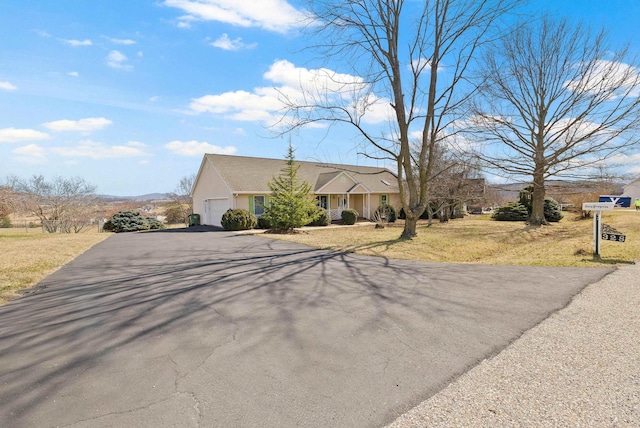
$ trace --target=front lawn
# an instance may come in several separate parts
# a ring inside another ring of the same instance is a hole
[[[42,233],[41,229],[0,229],[0,281],[0,305],[19,296],[19,291],[32,286],[49,274],[75,258],[94,245],[110,236],[110,233],[99,233],[93,229],[76,234]]]
[[[481,264],[594,267],[633,263],[640,258],[640,214],[634,210],[620,210],[603,213],[603,222],[610,225],[626,235],[627,241],[623,243],[607,241],[602,242],[600,260],[593,260],[593,219],[574,220],[575,214],[567,213],[561,222],[542,227],[531,227],[522,222],[499,222],[490,220],[488,216],[472,216],[443,223],[435,222],[430,228],[421,223],[418,227],[418,237],[412,240],[400,240],[402,222],[384,229],[375,229],[374,225],[336,228],[320,228],[303,233],[291,235],[279,235],[265,234],[264,236],[296,242],[320,248],[384,257],[426,261]]]

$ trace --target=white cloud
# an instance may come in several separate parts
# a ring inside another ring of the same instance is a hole
[[[48,139],[49,135],[45,133],[38,131],[30,129],[5,128],[0,130],[0,143],[8,143],[26,141],[37,140],[41,140]]]
[[[136,41],[129,39],[121,39],[115,38],[105,37],[106,39],[115,44],[122,45],[135,45],[136,43]]]
[[[277,93],[267,94],[250,93],[245,91],[236,91],[234,92],[228,92],[218,95],[206,95],[197,99],[193,99],[190,105],[191,110],[196,113],[203,113],[207,112],[215,114],[222,114],[226,117],[238,120],[244,120],[269,119],[274,112],[282,108],[282,103],[278,100]]]
[[[65,157],[86,157],[94,159],[115,158],[141,157],[150,155],[143,150],[146,146],[141,143],[135,142],[131,142],[125,145],[107,145],[103,143],[90,140],[84,140],[74,146],[58,147],[51,148],[53,152]]]
[[[208,113],[239,121],[262,121],[269,125],[275,124],[280,118],[279,111],[284,107],[281,99],[284,95],[291,101],[300,103],[307,102],[305,97],[331,97],[336,104],[345,105],[359,112],[367,111],[362,120],[368,123],[379,123],[387,120],[392,112],[389,101],[367,93],[368,87],[361,77],[346,74],[342,74],[326,68],[312,69],[300,68],[285,60],[276,60],[263,77],[273,84],[269,86],[254,88],[253,92],[241,90],[214,95],[208,95],[190,100],[190,111],[195,114]]]
[[[131,147],[142,148],[146,148],[147,146],[147,145],[141,142],[135,141],[130,141],[126,144]]]
[[[121,52],[116,50],[112,50],[109,54],[106,59],[109,67],[117,69],[128,70],[132,69],[131,65],[127,64],[128,59],[126,55]]]
[[[611,100],[615,99],[629,91],[628,95],[636,97],[640,95],[640,70],[630,65],[624,63],[605,60],[598,60],[591,64],[578,64],[575,66],[581,70],[583,74],[579,80],[566,82],[564,86],[574,91],[582,91],[588,93],[607,93],[611,92]]]
[[[165,0],[164,5],[183,10],[187,15],[180,17],[179,27],[188,28],[191,21],[216,21],[242,27],[257,27],[272,31],[284,33],[293,28],[301,26],[308,15],[304,12],[295,8],[285,0],[238,1],[234,0]]]
[[[71,39],[61,39],[63,42],[73,47],[88,46],[94,45],[90,39],[81,40]]]
[[[137,54],[138,57],[142,58],[144,54],[143,53],[142,51],[138,51]]]
[[[12,91],[17,90],[17,86],[14,85],[7,81],[0,81],[0,89],[5,90]]]
[[[76,71],[73,71],[66,73],[70,76],[75,77],[79,77],[79,73]]]
[[[175,154],[183,156],[201,156],[206,153],[213,154],[228,154],[228,155],[236,153],[237,149],[235,147],[231,146],[222,147],[210,144],[206,142],[199,142],[194,140],[190,141],[179,141],[175,140],[168,143],[164,147]]]
[[[620,167],[633,167],[640,168],[640,153],[630,154],[624,154],[620,153],[610,157],[605,161],[600,163],[603,165],[613,166]]]
[[[211,46],[220,48],[224,50],[228,50],[233,51],[244,49],[251,49],[256,47],[258,43],[247,44],[243,43],[241,38],[239,37],[233,40],[230,39],[227,34],[224,34],[218,38],[218,39],[211,43]]]
[[[52,36],[48,32],[40,30],[31,30],[40,36],[45,38],[49,38]]]
[[[13,149],[11,153],[17,154],[23,156],[39,158],[44,158],[45,154],[45,149],[42,147],[35,144],[31,144],[24,146]]]
[[[430,60],[426,58],[419,58],[421,59],[416,59],[412,60],[412,64],[411,65],[407,65],[407,69],[411,71],[412,67],[418,70],[421,70],[421,72],[427,71],[431,69]],[[445,68],[441,65],[439,65],[437,69],[438,72],[440,72]]]
[[[90,132],[102,129],[111,124],[112,120],[100,117],[98,118],[86,118],[75,121],[73,120],[61,120],[44,123],[43,126],[53,131],[69,131]]]

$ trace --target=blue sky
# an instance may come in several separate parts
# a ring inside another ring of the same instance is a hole
[[[274,136],[268,127],[277,119],[275,88],[291,88],[299,77],[320,66],[303,47],[311,41],[301,35],[297,22],[305,12],[301,1],[287,0],[4,0],[0,4],[0,182],[7,175],[81,176],[98,187],[99,194],[132,195],[173,190],[181,177],[196,173],[204,152],[280,158],[286,154],[288,139]],[[640,1],[535,0],[529,8],[584,20],[591,24],[607,28],[614,43],[632,42],[632,51],[639,52],[637,23],[640,19]],[[344,130],[308,129],[291,136],[298,159],[376,165],[375,161],[358,156],[353,133]],[[624,162],[640,173],[640,157],[630,153]]]

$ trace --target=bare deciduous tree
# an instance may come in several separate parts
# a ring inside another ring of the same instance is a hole
[[[427,182],[427,193],[429,200],[426,210],[429,226],[433,218],[436,213],[441,221],[448,221],[457,209],[468,203],[479,202],[484,196],[484,179],[479,178],[479,169],[476,158],[463,152],[447,139],[440,142],[433,147],[432,165],[430,178]],[[418,158],[417,154],[421,146],[421,141],[413,143],[414,158]]]
[[[18,177],[9,177],[8,183],[13,192],[15,192],[18,202],[24,210],[36,216],[42,223],[43,228],[48,232],[53,233],[59,231],[67,233],[71,231],[79,232],[88,222],[87,212],[92,210],[95,206],[95,187],[79,177],[71,178],[55,177],[49,182],[42,175],[34,176],[29,179],[22,179]]]
[[[422,2],[399,0],[313,0],[309,5],[313,18],[312,29],[318,32],[324,43],[315,47],[330,60],[337,60],[340,66],[351,68],[352,75],[334,73],[325,69],[317,70],[320,78],[314,89],[302,88],[303,95],[283,93],[292,129],[314,122],[346,123],[355,129],[369,151],[364,154],[374,158],[391,160],[397,168],[400,198],[406,217],[402,238],[416,237],[416,223],[429,201],[427,182],[431,179],[435,145],[447,136],[447,127],[462,114],[461,107],[475,89],[466,80],[468,69],[479,48],[490,32],[498,28],[498,19],[520,2],[501,0],[429,0]],[[414,157],[409,141],[412,133],[420,136],[420,149]],[[383,133],[376,121],[378,117],[388,118],[388,130]]]
[[[0,217],[4,217],[7,216],[15,210],[16,194],[8,187],[0,185]]]
[[[172,209],[179,211],[181,217],[186,224],[188,224],[188,216],[193,213],[193,200],[191,194],[195,180],[196,174],[182,177],[175,190],[168,194],[173,204]]]
[[[480,156],[490,167],[511,175],[531,177],[533,185],[533,202],[530,223],[534,225],[545,224],[544,212],[545,180],[553,176],[581,178],[588,172],[588,168],[637,144],[637,131],[640,125],[640,73],[635,63],[628,59],[628,49],[612,50],[608,44],[604,32],[596,33],[581,25],[572,25],[565,21],[545,18],[519,28],[509,37],[503,39],[487,52],[482,68],[485,83],[479,92],[481,96],[473,118],[464,124],[483,144]]]

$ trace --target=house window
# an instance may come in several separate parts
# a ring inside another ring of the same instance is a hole
[[[388,205],[388,195],[384,194],[382,195],[380,195],[380,205]]]
[[[322,208],[327,209],[328,209],[328,197],[325,195],[321,195],[317,197],[317,205]]]
[[[256,216],[260,216],[264,213],[265,207],[265,196],[253,196],[253,203],[254,213]]]

